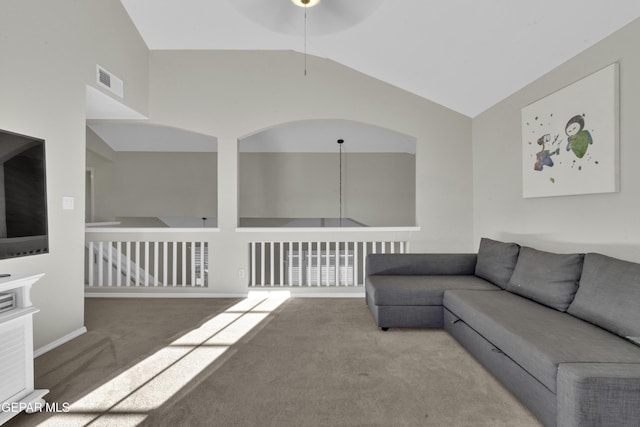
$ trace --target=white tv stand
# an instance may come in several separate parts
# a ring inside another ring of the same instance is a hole
[[[36,411],[43,407],[44,403],[43,396],[47,394],[49,390],[34,390],[33,335],[33,314],[40,311],[31,304],[30,293],[32,284],[39,280],[44,274],[31,275],[17,274],[8,277],[0,278],[0,293],[13,293],[15,298],[15,307],[7,311],[0,312],[0,376],[0,425],[19,414],[23,410],[30,412]]]

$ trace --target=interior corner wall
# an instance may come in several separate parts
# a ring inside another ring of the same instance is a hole
[[[44,277],[32,287],[32,301],[41,311],[34,316],[34,348],[39,349],[77,332],[84,326],[84,288],[85,122],[85,86],[95,82],[95,64],[99,63],[126,80],[135,79],[140,88],[132,89],[124,101],[132,107],[146,111],[148,94],[148,51],[118,0],[60,0],[53,2],[37,0],[3,0],[0,13],[0,56],[2,63],[0,74],[0,128],[46,140],[49,253],[40,255],[0,261],[0,270],[4,273],[45,273]],[[62,196],[74,197],[76,209],[62,210]]]
[[[476,242],[483,236],[512,241],[544,250],[562,252],[575,251],[584,252],[593,251],[633,261],[640,261],[640,181],[640,169],[636,164],[640,154],[640,127],[637,119],[640,115],[640,52],[637,47],[640,36],[640,19],[630,24],[557,68],[475,118],[472,123],[474,196],[474,234]],[[521,109],[531,103],[615,62],[620,63],[620,192],[613,193],[523,199],[522,194]]]

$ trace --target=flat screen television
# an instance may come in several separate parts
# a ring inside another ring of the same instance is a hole
[[[49,253],[48,234],[48,217],[47,210],[45,140],[0,130],[0,259],[10,258]]]

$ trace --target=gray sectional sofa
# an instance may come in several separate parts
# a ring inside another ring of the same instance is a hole
[[[477,254],[376,254],[367,256],[366,301],[380,329],[412,327],[425,328],[444,328],[534,413],[546,426],[640,426],[640,290],[640,265],[594,253],[582,254],[557,254],[483,238]]]

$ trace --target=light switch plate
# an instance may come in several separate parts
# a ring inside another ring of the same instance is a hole
[[[75,206],[75,201],[74,197],[64,196],[62,199],[62,205],[64,210],[73,210]]]

